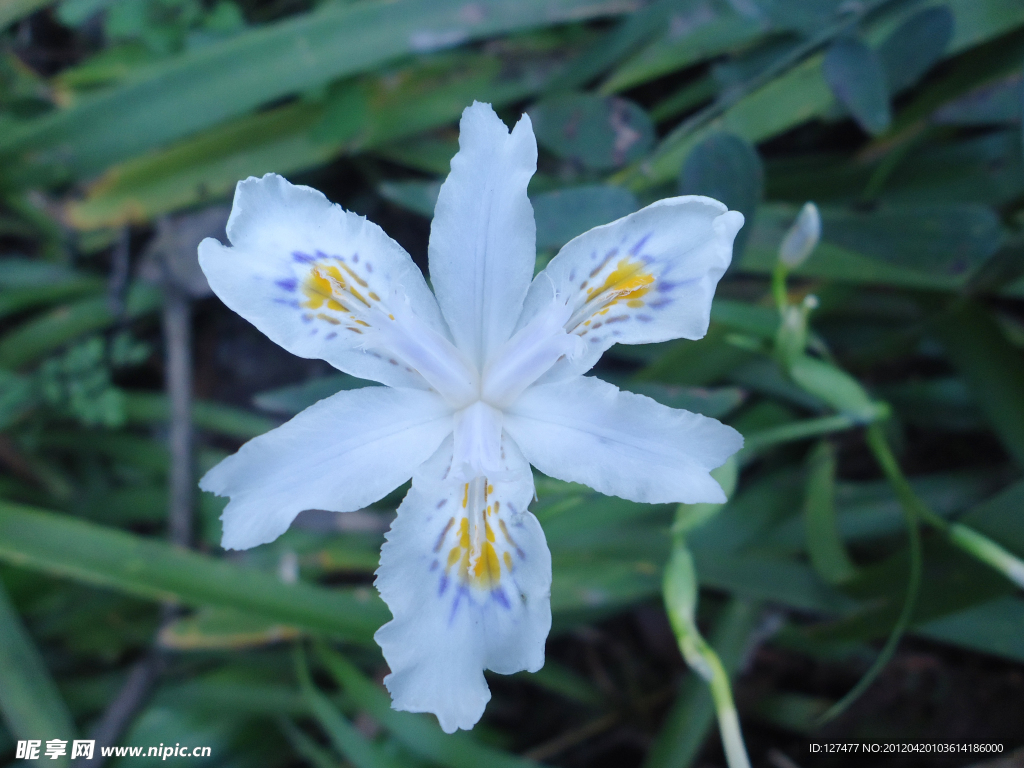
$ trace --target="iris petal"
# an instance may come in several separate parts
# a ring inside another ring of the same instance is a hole
[[[723,503],[726,495],[709,473],[742,447],[741,434],[713,419],[681,410],[668,408],[647,397],[623,391],[594,377],[579,377],[531,388],[505,412],[504,425],[531,464],[546,474],[566,481],[583,483],[603,493],[645,503]]]
[[[451,172],[440,190],[430,234],[429,263],[431,278],[441,309],[452,330],[456,344],[481,369],[492,353],[511,336],[534,271],[536,231],[532,207],[525,189],[536,169],[537,149],[529,117],[524,116],[510,133],[488,104],[475,103],[464,111],[460,126],[460,150],[451,161]]]
[[[521,670],[536,671],[543,665],[545,641],[550,628],[551,559],[540,524],[526,509],[534,493],[531,471],[516,446],[506,436],[502,445],[505,479],[477,478],[457,482],[449,472],[454,444],[450,438],[414,476],[412,489],[402,504],[383,547],[376,585],[395,618],[374,635],[392,671],[384,681],[392,695],[394,709],[435,713],[445,732],[471,728],[480,718],[490,695],[482,670],[489,669],[506,675]]]
[[[586,351],[575,359],[562,361],[543,381],[551,381],[587,371],[613,343],[637,344],[659,342],[677,338],[699,339],[707,332],[712,298],[719,280],[731,262],[733,239],[743,223],[742,215],[709,198],[690,196],[662,200],[619,220],[584,233],[567,244],[532,283],[517,327],[523,327],[547,308],[556,293],[573,308],[565,329],[586,342]]]
[[[282,426],[252,440],[208,472],[200,482],[201,489],[232,498],[221,517],[224,523],[223,546],[228,549],[245,549],[272,541],[282,534],[301,510],[314,509],[348,512],[376,501],[407,480],[421,463],[430,457],[452,428],[451,409],[437,394],[418,390],[368,387],[341,392],[312,406]]]
[[[238,183],[227,229],[230,247],[208,237],[199,247],[200,263],[213,291],[233,310],[248,320],[274,341],[299,357],[323,359],[342,371],[393,386],[426,388],[430,386],[413,368],[386,349],[368,343],[370,319],[394,314],[395,302],[400,300],[433,332],[447,338],[449,332],[421,272],[406,252],[376,225],[331,203],[319,191],[291,184],[278,175],[270,174]]]

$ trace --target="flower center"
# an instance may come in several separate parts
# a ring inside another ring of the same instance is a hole
[[[429,326],[413,312],[407,297],[397,292],[384,299],[371,292],[365,293],[365,282],[348,269],[344,275],[337,265],[314,264],[302,287],[307,300],[303,305],[310,309],[330,310],[331,314],[322,311],[318,317],[337,324],[344,324],[347,329],[364,336],[360,347],[365,350],[376,349],[394,357],[421,375],[423,379],[453,406],[462,407],[479,398],[479,377],[474,367],[449,340]]]
[[[579,337],[566,333],[565,327],[572,313],[571,308],[556,296],[548,307],[540,313],[501,347],[493,359],[484,368],[481,387],[481,399],[499,408],[506,407],[515,401],[523,391],[543,375],[562,357],[573,358],[582,353],[585,343]]]

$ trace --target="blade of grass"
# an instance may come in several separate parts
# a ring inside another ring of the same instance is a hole
[[[119,320],[110,310],[107,298],[103,295],[84,299],[58,307],[42,316],[24,323],[9,332],[0,339],[0,367],[19,368],[29,365],[74,339],[86,334],[104,329],[113,325]],[[143,284],[135,284],[129,291],[125,306],[126,318],[134,318],[156,310],[161,304],[161,293],[153,287]]]
[[[171,546],[163,542],[112,529],[46,511],[0,502],[0,558],[14,565],[31,568],[153,599],[178,601],[191,606],[207,605],[242,610],[363,644],[371,644],[372,633],[387,620],[387,609],[367,588],[327,589],[304,583],[285,584],[272,575]]]
[[[282,717],[277,720],[278,726],[298,754],[316,768],[339,768],[339,764],[335,757],[303,732],[289,719]]]
[[[316,689],[311,678],[305,654],[300,646],[295,647],[295,666],[302,694],[311,712],[321,727],[328,736],[334,748],[357,768],[400,768],[396,759],[383,752],[380,747],[369,740],[346,719],[333,705],[330,700]]]
[[[312,88],[333,79],[368,71],[399,57],[436,50],[511,31],[626,12],[637,7],[635,0],[487,0],[468,7],[460,0],[404,0],[393,2],[330,3],[313,12],[264,26],[151,65],[117,87],[82,98],[67,107],[8,130],[0,141],[0,155],[7,157],[42,149],[43,161],[57,161],[52,148],[59,147],[59,166],[78,176],[95,172],[114,162],[132,157],[242,114],[272,100]]]
[[[242,409],[208,401],[197,400],[192,403],[192,419],[196,428],[240,439],[251,439],[280,425],[278,420],[261,416]],[[166,395],[160,393],[144,392],[125,392],[125,410],[128,422],[144,424],[166,422],[169,418],[169,405]]]
[[[1006,449],[1019,465],[1024,466],[1024,357],[1006,338],[993,317],[975,302],[964,302],[941,318],[935,327],[950,359],[967,381],[975,400]]]
[[[452,768],[536,768],[537,763],[480,744],[467,732],[445,734],[431,717],[393,710],[387,692],[366,678],[351,662],[322,643],[317,643],[317,655],[337,682],[359,707],[363,709],[386,728],[411,752],[427,760]]]
[[[804,509],[804,520],[808,553],[815,570],[829,584],[840,584],[855,576],[856,569],[848,554],[839,532],[835,501],[835,481],[836,461],[835,450],[828,442],[822,442],[811,454]]]
[[[839,716],[870,687],[891,659],[911,621],[917,601],[921,580],[923,560],[919,517],[916,503],[903,503],[910,553],[908,578],[902,610],[883,647],[871,666],[854,686],[818,719],[817,724],[822,725]],[[891,480],[905,484],[905,479],[889,448],[881,426],[875,422],[867,427],[867,441],[884,472]]]
[[[13,736],[18,739],[73,739],[75,732],[74,723],[46,666],[1,583],[0,584],[0,713]]]

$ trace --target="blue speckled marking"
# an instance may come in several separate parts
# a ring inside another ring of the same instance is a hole
[[[635,316],[638,321],[646,323],[652,322],[654,318],[648,315],[644,314],[638,314]]]
[[[449,619],[449,626],[453,623],[463,596],[468,600],[470,599],[468,587],[461,585],[456,592]]]
[[[331,340],[337,337],[338,333],[331,331],[325,338],[325,340]]]
[[[278,298],[276,299],[272,299],[273,303],[279,304],[287,307],[295,309],[299,309],[300,305],[298,301],[293,299],[284,299]]]
[[[631,255],[636,256],[646,243],[652,236],[654,232],[650,232],[646,234],[636,242],[629,252]]]
[[[442,576],[439,583],[439,587],[438,596],[443,596],[446,591],[449,584],[449,578],[446,572]]]
[[[294,292],[297,287],[297,280],[294,278],[288,278],[275,281],[275,285],[284,290],[290,292]]]
[[[511,610],[511,605],[503,589],[500,586],[491,591],[491,595],[493,600],[498,603],[506,609]]]
[[[359,261],[359,255],[358,253],[354,253],[352,257],[352,263],[356,265]]]
[[[292,254],[294,260],[298,263],[313,264],[317,260],[312,256],[303,252],[297,251],[293,251]]]

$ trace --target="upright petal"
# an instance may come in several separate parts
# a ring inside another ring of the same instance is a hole
[[[284,532],[299,512],[311,508],[342,512],[352,511],[377,500],[411,477],[416,468],[430,457],[452,429],[451,409],[437,394],[419,390],[371,387],[341,392],[310,407],[284,425],[246,443],[240,450],[211,469],[200,482],[201,489],[232,498],[222,516],[224,527],[223,546],[227,549],[245,549],[274,540]]]
[[[529,117],[524,115],[510,133],[489,105],[476,102],[464,111],[460,125],[460,149],[451,162],[451,171],[439,194],[429,240],[429,263],[431,278],[441,309],[457,344],[481,370],[492,352],[511,336],[534,270],[536,231],[532,207],[525,190],[536,169],[537,148]]]
[[[445,732],[471,728],[480,718],[491,695],[482,672],[486,668],[506,675],[521,670],[537,671],[543,664],[545,641],[551,625],[550,602],[551,560],[541,526],[526,508],[535,491],[529,467],[514,444],[507,437],[502,441],[507,470],[502,479],[477,478],[467,483],[454,481],[449,472],[454,448],[449,439],[414,477],[412,489],[402,504],[382,550],[376,585],[395,618],[374,635],[392,671],[383,681],[392,694],[394,709],[435,714]]]
[[[623,391],[594,377],[579,377],[529,388],[505,413],[504,426],[530,463],[544,473],[562,480],[585,484],[600,492],[639,502],[723,503],[727,498],[708,471],[723,464],[744,442],[739,433],[713,419],[686,411],[668,408],[647,397]]]
[[[564,328],[586,341],[586,354],[561,362],[542,381],[549,381],[588,370],[613,343],[642,344],[678,338],[699,339],[707,332],[711,303],[717,283],[731,262],[733,239],[743,223],[743,214],[729,210],[721,203],[706,197],[688,196],[661,200],[629,216],[593,229],[570,241],[533,281],[518,326],[523,328],[558,296],[559,303],[568,301],[574,312]]]
[[[367,323],[359,314],[371,312],[384,318],[393,313],[396,304],[404,305],[437,333],[447,336],[447,329],[422,274],[405,251],[373,223],[328,201],[322,193],[308,187],[294,185],[274,173],[260,178],[251,177],[238,183],[226,233],[233,246],[227,247],[210,237],[199,246],[199,260],[213,290],[230,308],[244,317],[277,343],[300,357],[321,358],[349,374],[394,386],[428,387],[425,381],[405,363],[382,349],[367,345]]]

